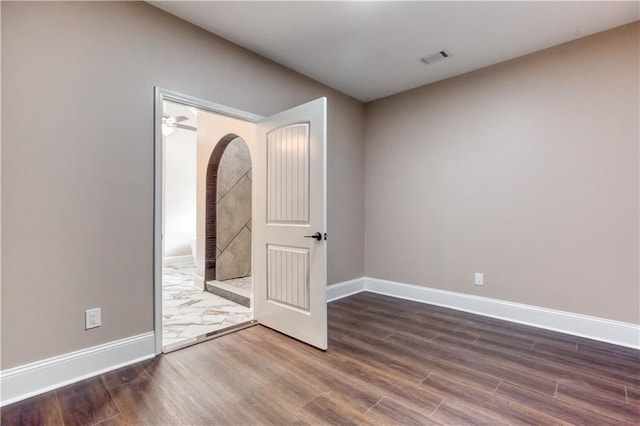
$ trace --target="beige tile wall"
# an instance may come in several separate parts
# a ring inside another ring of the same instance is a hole
[[[216,239],[217,250],[216,267],[216,279],[220,281],[248,276],[251,274],[251,231],[250,224],[252,211],[251,206],[251,172],[252,168],[249,150],[246,144],[241,138],[237,138],[228,145],[221,158],[218,170],[217,188]]]

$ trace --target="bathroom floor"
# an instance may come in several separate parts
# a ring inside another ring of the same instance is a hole
[[[220,330],[246,322],[253,319],[253,313],[252,309],[203,290],[195,286],[193,276],[196,266],[192,263],[169,265],[163,267],[163,351],[168,352],[206,339],[208,333]]]

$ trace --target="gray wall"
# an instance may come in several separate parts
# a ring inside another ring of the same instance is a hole
[[[152,238],[153,234],[153,89],[156,85],[265,116],[321,96],[328,96],[329,122],[328,171],[329,283],[363,276],[363,104],[242,49],[144,3],[120,2],[59,3],[2,2],[2,261],[2,369],[4,369],[153,330]],[[103,327],[84,331],[84,309],[101,306]]]
[[[366,195],[365,272],[368,276],[540,306],[638,324],[640,296],[639,291],[639,24],[635,23],[366,105]],[[474,286],[474,271],[485,273],[485,287]]]

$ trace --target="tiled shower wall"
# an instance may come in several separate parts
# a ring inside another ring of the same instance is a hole
[[[216,279],[221,281],[251,275],[251,159],[247,145],[240,137],[230,143],[225,150],[220,161],[217,180],[216,235]]]

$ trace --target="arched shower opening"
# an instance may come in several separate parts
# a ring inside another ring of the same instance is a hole
[[[205,276],[206,290],[249,307],[250,298],[242,291],[235,291],[235,287],[225,285],[225,280],[234,285],[243,285],[241,279],[251,276],[251,190],[252,168],[250,152],[245,141],[236,134],[227,134],[216,145],[211,155],[207,166],[205,212]]]

